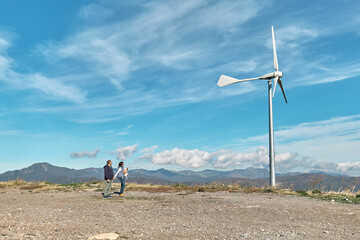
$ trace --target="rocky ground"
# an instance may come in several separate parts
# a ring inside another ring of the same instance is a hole
[[[118,239],[292,239],[360,239],[360,205],[331,202],[290,195],[279,195],[268,193],[256,193],[252,194],[225,192],[198,192],[189,194],[185,192],[163,193],[133,192],[126,192],[125,198],[115,195],[109,199],[103,199],[100,192],[38,192],[6,188],[0,190],[0,239],[91,239],[102,238],[97,234],[111,233]],[[113,238],[108,234],[109,239]]]

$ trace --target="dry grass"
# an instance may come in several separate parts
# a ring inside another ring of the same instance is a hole
[[[198,190],[198,187],[194,186],[180,185],[160,185],[148,184],[144,184],[128,183],[126,186],[126,191],[136,191],[155,192],[172,192],[189,191],[194,192]],[[118,184],[116,183],[112,185],[120,189],[120,183]]]
[[[100,183],[101,182],[85,183],[78,183],[60,184],[56,184],[48,182],[28,182],[21,180],[17,180],[5,182],[0,182],[0,188],[17,188],[21,190],[38,191],[87,191],[92,190],[95,188],[104,187],[104,184]]]
[[[23,180],[19,179],[15,180],[6,182],[0,182],[0,188],[15,187],[25,185],[28,183]]]
[[[142,191],[155,193],[158,192],[180,192],[185,195],[197,192],[209,192],[226,191],[234,193],[239,192],[249,194],[257,193],[287,195],[294,195],[314,198],[331,201],[360,204],[360,192],[354,192],[353,189],[347,189],[335,192],[326,192],[318,190],[296,191],[289,189],[272,188],[242,187],[238,185],[231,185],[217,184],[197,186],[188,186],[184,184],[178,183],[171,185],[138,184],[134,183],[128,183],[126,186],[126,191]],[[32,192],[47,191],[51,191],[55,192],[60,191],[66,192],[75,191],[88,191],[103,192],[105,185],[103,181],[99,182],[95,181],[90,183],[80,183],[58,184],[47,182],[26,182],[20,179],[12,181],[4,182],[0,182],[0,188],[16,188],[22,190],[27,190]],[[121,188],[121,183],[113,183],[112,190],[115,191]]]

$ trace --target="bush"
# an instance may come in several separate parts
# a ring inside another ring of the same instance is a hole
[[[312,194],[321,194],[322,192],[316,189],[315,188],[312,192]]]
[[[7,183],[11,186],[19,186],[26,185],[27,183],[27,182],[21,179],[15,179],[17,180],[10,181]]]
[[[185,188],[188,186],[186,184],[180,183],[176,183],[172,185],[173,187],[178,188]]]
[[[60,186],[73,188],[74,189],[80,189],[82,187],[83,183],[70,183],[66,184],[60,184]]]
[[[269,189],[264,189],[263,192],[266,193],[270,193],[274,192],[272,189],[268,188]]]
[[[199,187],[198,192],[205,192],[205,188],[203,187]]]
[[[46,185],[55,186],[56,186],[56,184],[51,182],[45,182]]]
[[[305,192],[307,191],[302,190],[297,190],[296,193],[300,194],[302,196],[306,196],[309,195]]]
[[[40,183],[31,183],[31,184],[20,186],[20,189],[23,190],[31,190],[40,189],[45,185],[43,185]]]
[[[360,194],[358,194],[357,193],[356,198],[360,198]]]

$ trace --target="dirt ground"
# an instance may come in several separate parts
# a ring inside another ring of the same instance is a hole
[[[103,233],[117,233],[119,239],[291,239],[360,239],[360,205],[331,202],[290,195],[283,196],[269,193],[256,193],[250,194],[226,192],[198,192],[189,194],[185,192],[163,193],[133,192],[126,192],[126,197],[120,197],[116,195],[109,199],[103,199],[100,192],[33,192],[15,189],[0,189],[0,239],[88,239],[95,235]]]

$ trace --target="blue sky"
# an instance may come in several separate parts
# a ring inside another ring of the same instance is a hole
[[[273,71],[271,26],[274,25],[279,65],[284,75],[282,79],[288,101],[286,105],[278,88],[273,99],[276,163],[276,172],[301,171],[324,171],[360,176],[360,102],[359,98],[360,78],[360,1],[257,1],[253,0],[235,1],[213,1],[193,0],[171,1],[76,1],[72,0],[54,1],[4,1],[0,2],[0,145],[0,172],[22,168],[37,162],[48,162],[55,165],[73,168],[102,167],[108,158],[116,162],[123,159],[129,168],[157,169],[162,167],[175,170],[188,169],[197,170],[210,169],[227,170],[250,167],[268,167],[268,106],[266,81],[255,81],[236,84],[221,88],[216,85],[221,74],[239,78],[257,77]]]

